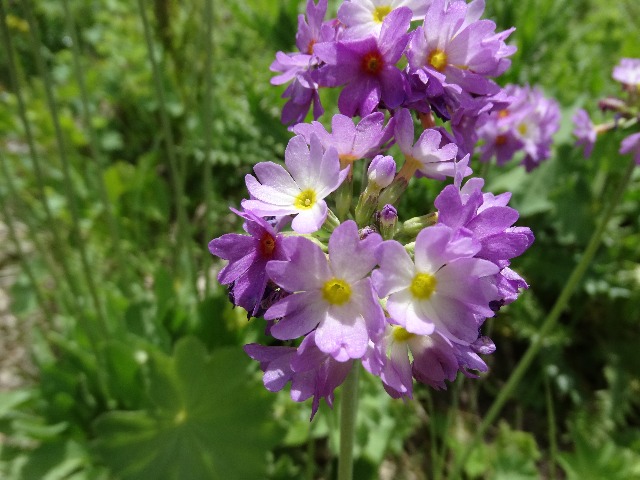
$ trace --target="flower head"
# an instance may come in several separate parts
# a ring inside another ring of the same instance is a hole
[[[509,192],[496,196],[481,191],[485,180],[478,178],[471,178],[463,187],[459,182],[445,187],[435,200],[434,204],[438,210],[438,223],[470,233],[480,246],[474,257],[490,260],[501,270],[497,277],[499,296],[503,303],[509,303],[516,299],[520,288],[528,288],[526,282],[508,267],[511,259],[520,255],[530,247],[534,240],[533,234],[529,228],[512,226],[520,216],[516,210],[507,206],[511,196]]]
[[[553,136],[559,128],[560,114],[559,106],[556,101],[545,97],[539,89],[514,85],[508,85],[504,90],[511,100],[507,108],[482,116],[478,128],[478,135],[485,142],[481,148],[481,159],[487,161],[495,154],[498,164],[506,163],[520,150],[524,151],[525,155],[522,162],[527,171],[531,171],[551,155],[550,148],[553,140]]]
[[[315,342],[319,349],[341,362],[362,357],[366,352],[370,340],[378,335],[383,329],[384,319],[381,308],[377,301],[368,275],[376,264],[374,250],[381,240],[380,235],[372,234],[361,240],[355,222],[347,221],[336,228],[330,237],[328,258],[318,246],[306,238],[296,237],[287,239],[287,245],[290,250],[290,259],[286,261],[273,261],[266,267],[270,278],[284,289],[293,293],[271,307],[265,314],[265,319],[280,319],[270,330],[274,337],[281,339],[294,339],[315,330]]]
[[[302,135],[309,143],[312,135],[316,134],[325,149],[333,147],[338,151],[342,169],[360,158],[369,158],[376,154],[391,137],[393,133],[393,119],[384,127],[384,115],[380,112],[374,112],[361,119],[356,125],[352,119],[344,115],[338,114],[334,115],[331,122],[331,133],[329,133],[321,123],[315,121],[310,124],[303,123],[296,125],[293,129],[294,133]]]
[[[296,215],[292,223],[292,228],[298,233],[311,233],[320,229],[326,218],[328,211],[324,198],[336,189],[342,182],[348,173],[346,170],[340,171],[338,155],[334,147],[324,152],[319,139],[313,134],[310,149],[302,136],[293,137],[288,143],[285,153],[285,162],[287,170],[281,166],[272,162],[257,163],[254,168],[257,178],[246,174],[245,181],[252,199],[241,202],[244,208],[262,216],[273,216]]]
[[[572,119],[575,126],[573,134],[576,138],[576,145],[584,147],[584,154],[585,158],[589,158],[591,154],[597,137],[597,133],[591,120],[588,113],[583,109],[578,109]]]
[[[369,37],[352,41],[328,42],[316,45],[315,51],[319,58],[326,63],[318,72],[318,81],[321,85],[331,87],[346,85],[339,96],[338,105],[341,113],[350,117],[358,115],[365,116],[374,111],[382,101],[387,108],[397,108],[405,98],[404,77],[396,65],[403,53],[409,38],[406,33],[413,13],[408,8],[402,7],[392,11],[384,19],[379,38]]]
[[[492,316],[493,312],[489,307],[489,302],[497,299],[497,289],[495,285],[495,276],[500,269],[488,260],[473,258],[480,249],[480,245],[463,231],[452,229],[444,224],[423,229],[418,235],[415,244],[415,257],[413,261],[401,244],[393,240],[383,242],[377,251],[379,267],[372,275],[374,286],[381,297],[388,296],[386,309],[398,324],[410,333],[430,336],[436,329],[449,340],[459,343],[472,342],[477,338],[479,318]]]
[[[457,147],[453,142],[441,146],[442,136],[440,132],[434,129],[425,129],[414,145],[414,125],[410,112],[404,108],[396,113],[395,139],[398,146],[406,158],[407,163],[399,175],[404,175],[408,181],[415,171],[422,175],[441,180],[454,175],[454,161],[457,151]],[[467,169],[466,175],[471,174],[471,169]]]
[[[633,134],[623,139],[619,152],[621,154],[633,154],[636,164],[640,165],[640,131],[639,133]]]
[[[318,85],[312,77],[312,71],[318,66],[318,58],[314,54],[314,45],[319,42],[332,41],[335,37],[335,29],[328,24],[323,23],[327,8],[327,0],[319,0],[317,5],[313,0],[307,0],[306,15],[298,16],[298,31],[296,35],[296,42],[299,52],[291,53],[277,52],[276,58],[270,66],[271,71],[281,73],[270,80],[273,85],[279,85],[292,81],[283,94],[283,98],[290,98],[283,108],[282,121],[286,124],[294,124],[303,121],[312,104],[314,118],[317,119],[324,112],[318,93]]]
[[[417,28],[412,38],[407,54],[411,70],[423,69],[442,74],[445,78],[443,85],[448,86],[459,93],[463,91],[469,94],[483,95],[496,93],[500,88],[488,78],[502,74],[511,65],[508,57],[515,53],[516,48],[508,46],[503,42],[514,29],[495,34],[496,25],[492,21],[479,19],[484,10],[484,0],[475,0],[469,4],[463,1],[448,2],[444,0],[434,0],[427,10],[424,25]]]
[[[338,18],[346,27],[343,35],[348,38],[360,38],[372,35],[376,37],[379,36],[383,22],[387,15],[397,8],[404,7],[411,8],[413,21],[419,20],[424,17],[428,5],[428,1],[422,0],[348,0],[343,2],[338,11]]]
[[[282,390],[288,382],[291,382],[291,399],[297,402],[301,402],[313,397],[311,420],[315,415],[318,409],[320,400],[324,398],[331,407],[333,403],[334,390],[343,383],[352,366],[352,361],[338,362],[329,355],[319,350],[315,342],[315,335],[312,331],[302,342],[298,348],[290,347],[266,346],[255,344],[245,345],[244,350],[253,359],[259,361],[264,374],[263,383],[268,390],[274,392]]]
[[[640,89],[640,59],[632,58],[622,58],[619,63],[614,69],[612,75],[613,79],[623,84],[627,87],[633,89]]]
[[[283,238],[274,227],[251,212],[242,212],[232,209],[233,212],[245,219],[243,227],[249,235],[235,234],[231,233],[212,240],[209,244],[209,251],[213,254],[230,262],[219,273],[218,280],[221,284],[230,286],[230,292],[235,305],[241,306],[248,311],[250,315],[256,315],[265,294],[268,278],[266,271],[266,263],[271,260],[286,260],[286,253],[282,242]]]

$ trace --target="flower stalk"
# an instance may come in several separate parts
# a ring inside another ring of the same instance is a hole
[[[354,363],[348,376],[342,388],[341,406],[340,415],[340,445],[338,465],[338,480],[352,480],[353,476],[353,455],[358,398],[359,363]]]
[[[615,208],[619,203],[632,177],[633,170],[635,166],[635,160],[631,159],[617,189],[603,212],[600,222],[593,234],[580,261],[576,266],[540,329],[538,334],[534,339],[494,401],[463,453],[456,459],[450,478],[454,480],[460,478],[462,468],[483,436],[496,419],[507,401],[512,395],[536,356],[541,349],[548,334],[556,324],[591,263],[601,243],[603,235],[610,221]]]

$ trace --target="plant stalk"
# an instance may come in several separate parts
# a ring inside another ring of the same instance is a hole
[[[55,136],[61,162],[65,192],[68,205],[71,216],[71,231],[79,251],[82,268],[89,292],[93,302],[98,320],[97,325],[98,331],[94,333],[93,329],[89,329],[97,345],[99,337],[106,338],[109,331],[106,317],[94,277],[85,242],[81,235],[79,206],[72,180],[72,168],[68,156],[57,105],[53,89],[53,82],[40,49],[39,34],[31,1],[24,0],[25,12],[29,26],[31,45],[39,73],[43,81],[46,99],[54,128]]]
[[[449,478],[454,479],[460,478],[461,470],[476,446],[501,411],[507,401],[512,395],[536,356],[542,347],[547,335],[556,324],[560,316],[567,306],[569,300],[582,279],[598,249],[615,208],[619,203],[627,186],[631,180],[636,161],[632,158],[610,202],[605,208],[598,226],[594,231],[579,263],[577,264],[538,333],[494,401],[474,435],[471,441],[463,452],[456,460]]]
[[[32,161],[38,193],[46,219],[47,229],[52,235],[51,249],[55,257],[59,260],[64,276],[77,310],[82,309],[78,300],[81,296],[79,287],[75,280],[75,275],[72,271],[66,254],[63,250],[63,242],[52,213],[46,193],[45,177],[39,155],[36,148],[34,136],[27,114],[27,107],[22,92],[18,72],[19,67],[15,57],[14,49],[6,23],[6,13],[4,5],[4,0],[0,0],[0,25],[2,32],[3,45],[7,56],[7,66],[9,73],[10,82],[15,94],[18,106],[18,114],[24,129],[30,156]],[[58,288],[63,288],[63,283],[58,283]]]
[[[187,277],[191,279],[193,288],[196,289],[196,283],[193,255],[191,241],[191,228],[188,221],[186,209],[184,203],[184,180],[178,164],[174,138],[166,105],[166,98],[161,74],[156,55],[151,33],[151,29],[143,0],[138,0],[138,7],[143,27],[148,56],[151,66],[155,89],[159,104],[160,121],[165,143],[177,215],[179,251],[186,255],[185,268]]]
[[[340,419],[340,442],[338,468],[338,480],[353,480],[353,452],[355,437],[355,432],[358,397],[358,384],[360,365],[355,361],[342,389]]]

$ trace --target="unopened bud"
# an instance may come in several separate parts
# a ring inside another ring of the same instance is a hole
[[[368,188],[361,195],[355,209],[355,219],[357,224],[361,226],[369,224],[371,218],[376,210],[378,199],[377,193],[372,193]]]
[[[384,240],[388,240],[393,238],[396,230],[397,222],[398,218],[397,211],[393,205],[387,204],[379,211],[377,215],[377,219],[381,234]]]
[[[389,186],[393,181],[396,171],[396,164],[394,159],[390,156],[377,155],[372,161],[368,169],[368,180],[371,189],[379,191]]]
[[[419,233],[421,231],[425,228],[436,224],[438,220],[438,213],[434,212],[423,216],[411,218],[403,223],[401,228],[398,233],[398,237],[404,241],[414,241]]]
[[[372,226],[367,226],[359,230],[359,236],[360,240],[363,240],[372,234],[377,233],[376,229]]]

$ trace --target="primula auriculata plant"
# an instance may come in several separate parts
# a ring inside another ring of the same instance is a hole
[[[469,159],[477,144],[482,161],[508,162],[518,150],[524,152],[523,164],[529,171],[549,156],[549,144],[560,119],[556,102],[545,99],[537,89],[513,86],[502,89],[492,79],[506,71],[515,48],[505,42],[514,29],[496,33],[494,22],[482,18],[484,2],[433,0],[346,1],[339,6],[337,19],[326,20],[327,0],[308,1],[305,15],[300,15],[296,40],[299,53],[278,53],[270,69],[278,73],[271,83],[287,84],[282,120],[295,134],[286,147],[284,163],[260,162],[245,179],[250,198],[234,213],[243,218],[246,234],[227,234],[210,242],[210,253],[229,261],[219,274],[233,304],[246,309],[250,317],[265,317],[267,334],[291,346],[245,345],[246,353],[261,364],[266,388],[277,392],[290,382],[292,400],[303,401],[313,396],[312,419],[322,398],[331,406],[336,388],[342,384],[357,361],[380,380],[391,397],[412,397],[413,379],[440,390],[461,372],[470,378],[488,369],[481,356],[496,350],[491,340],[480,333],[485,320],[516,299],[527,283],[510,266],[511,259],[522,254],[534,241],[530,228],[514,226],[519,212],[508,206],[510,193],[496,195],[483,191],[484,180],[472,177]],[[421,217],[400,221],[396,205],[413,177],[426,177],[438,183],[451,178]],[[316,121],[323,113],[318,90],[325,87],[342,87],[338,102],[340,113],[332,117],[329,131],[320,122],[302,123],[312,106]],[[387,153],[394,144],[403,156],[395,159]]]
[[[597,125],[593,124],[589,114],[581,108],[575,113],[573,120],[575,127],[573,133],[577,140],[576,145],[584,147],[584,154],[586,158],[590,157],[598,135],[619,128],[626,129],[637,125],[640,118],[640,59],[630,58],[622,58],[611,74],[613,79],[621,83],[626,95],[624,99],[611,97],[601,99],[598,106],[603,112],[612,111],[615,115],[613,121]],[[619,154],[632,154],[636,164],[640,166],[640,132],[628,135],[620,144]]]

